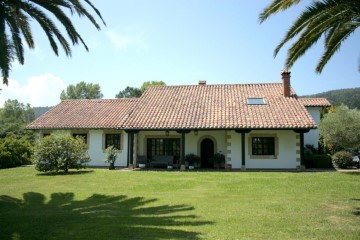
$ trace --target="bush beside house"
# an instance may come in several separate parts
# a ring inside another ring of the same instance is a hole
[[[78,169],[85,168],[87,163],[90,161],[90,158],[87,151],[87,146],[84,141],[80,136],[75,138],[70,135],[61,134],[59,135],[52,134],[42,139],[42,141],[35,146],[34,158],[34,162],[38,171],[46,172],[51,171],[57,172],[61,170],[67,173],[69,169]]]
[[[18,138],[17,139],[15,135],[8,135],[7,137],[2,139],[0,137],[0,168],[10,168],[25,165],[31,164],[31,158],[33,151],[33,149],[30,143],[27,139],[23,138]]]

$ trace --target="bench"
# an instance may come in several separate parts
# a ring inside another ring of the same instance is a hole
[[[150,161],[150,167],[163,167],[172,166],[173,164],[173,156],[154,156],[154,159]]]

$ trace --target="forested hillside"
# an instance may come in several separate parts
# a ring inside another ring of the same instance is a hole
[[[360,109],[360,86],[359,88],[343,89],[329,91],[312,95],[302,96],[303,97],[323,97],[328,99],[332,105],[339,105],[342,103],[346,105],[350,108],[355,108]]]

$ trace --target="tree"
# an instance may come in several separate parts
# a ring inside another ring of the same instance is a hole
[[[141,96],[147,89],[148,87],[153,86],[164,86],[166,85],[165,82],[161,81],[146,81],[148,82],[144,82],[140,88],[141,89],[127,86],[124,90],[121,91],[114,97],[119,98],[137,98]]]
[[[70,135],[60,134],[56,135],[52,133],[50,136],[44,137],[40,143],[35,146],[34,157],[34,162],[37,170],[44,172],[53,171],[58,172],[60,169],[67,173],[69,169],[80,169],[86,167],[86,163],[90,161],[90,158],[87,152],[87,146],[84,142],[83,138],[79,137],[74,138]]]
[[[29,133],[24,130],[26,125],[35,119],[35,115],[34,110],[29,104],[25,104],[21,103],[17,100],[12,100],[8,99],[4,104],[4,108],[0,109],[0,138],[6,137],[8,133],[13,133],[19,136],[23,136]]]
[[[342,150],[354,148],[358,148],[360,145],[360,111],[356,109],[349,109],[346,105],[341,105],[335,108],[335,112],[330,112],[324,116],[320,123],[319,132],[320,137],[324,146],[332,153]]]
[[[288,50],[287,54],[286,65],[288,69],[308,50],[323,36],[325,38],[324,47],[325,49],[316,67],[316,72],[321,73],[324,67],[336,51],[340,49],[341,45],[360,25],[360,6],[359,1],[353,0],[313,0],[288,30],[284,38],[276,48],[273,55],[276,56],[280,50],[286,43],[291,42],[297,35],[299,37]],[[294,5],[299,4],[302,0],[273,0],[263,11],[259,17],[261,24],[272,15],[285,10]]]
[[[86,17],[100,31],[100,27],[93,16],[85,9],[82,3],[78,0],[2,0],[0,3],[0,47],[1,51],[0,58],[0,68],[2,72],[3,79],[3,83],[7,85],[12,61],[17,59],[20,64],[24,64],[24,53],[23,42],[25,41],[30,49],[35,49],[35,43],[29,21],[34,20],[39,23],[46,35],[55,54],[58,55],[58,43],[54,40],[58,40],[66,55],[71,57],[71,48],[69,42],[55,25],[53,20],[56,19],[66,30],[67,34],[70,39],[72,44],[76,46],[80,41],[88,52],[88,47],[74,26],[69,17],[65,14],[64,10],[68,10],[71,15],[75,13],[81,17]],[[101,14],[89,0],[84,0],[101,20],[105,24]],[[47,16],[47,13],[51,13],[51,16]]]
[[[136,98],[140,97],[142,93],[140,89],[138,88],[131,87],[127,86],[124,90],[121,91],[117,94],[116,94],[115,98]]]
[[[31,144],[28,140],[23,137],[22,138],[18,138],[14,135],[13,134],[9,134],[6,138],[0,139],[0,169],[3,168],[8,168],[15,167],[27,164],[31,164],[31,160],[32,152],[33,149]]]
[[[166,85],[165,82],[161,81],[146,81],[148,82],[144,82],[141,87],[140,89],[143,94],[147,88],[151,86],[164,86]]]
[[[101,92],[100,84],[86,83],[83,81],[75,85],[69,85],[66,90],[66,92],[63,90],[60,95],[60,99],[62,100],[69,99],[98,99],[103,97],[103,95]]]

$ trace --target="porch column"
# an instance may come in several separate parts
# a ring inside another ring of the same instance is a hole
[[[131,130],[127,130],[128,138],[128,151],[127,158],[128,168],[133,169],[134,167],[133,161],[134,145],[134,134],[138,132],[139,131]]]
[[[241,133],[241,169],[242,171],[246,171],[246,159],[245,148],[246,150],[245,143],[245,134],[251,132],[251,130],[249,129],[236,129],[235,132],[240,133]]]
[[[242,160],[241,158],[242,162],[241,168],[244,172],[246,169],[246,161],[245,156],[246,158],[245,153],[245,132],[242,132],[241,135],[241,152]]]
[[[305,169],[304,151],[304,133],[306,133],[310,131],[309,129],[298,129],[294,130],[295,133],[299,133],[300,135],[300,171],[304,171]]]
[[[185,170],[185,134],[189,133],[191,131],[189,130],[177,130],[176,132],[181,134],[181,155],[180,159],[181,161],[181,165],[180,169],[181,171]]]

